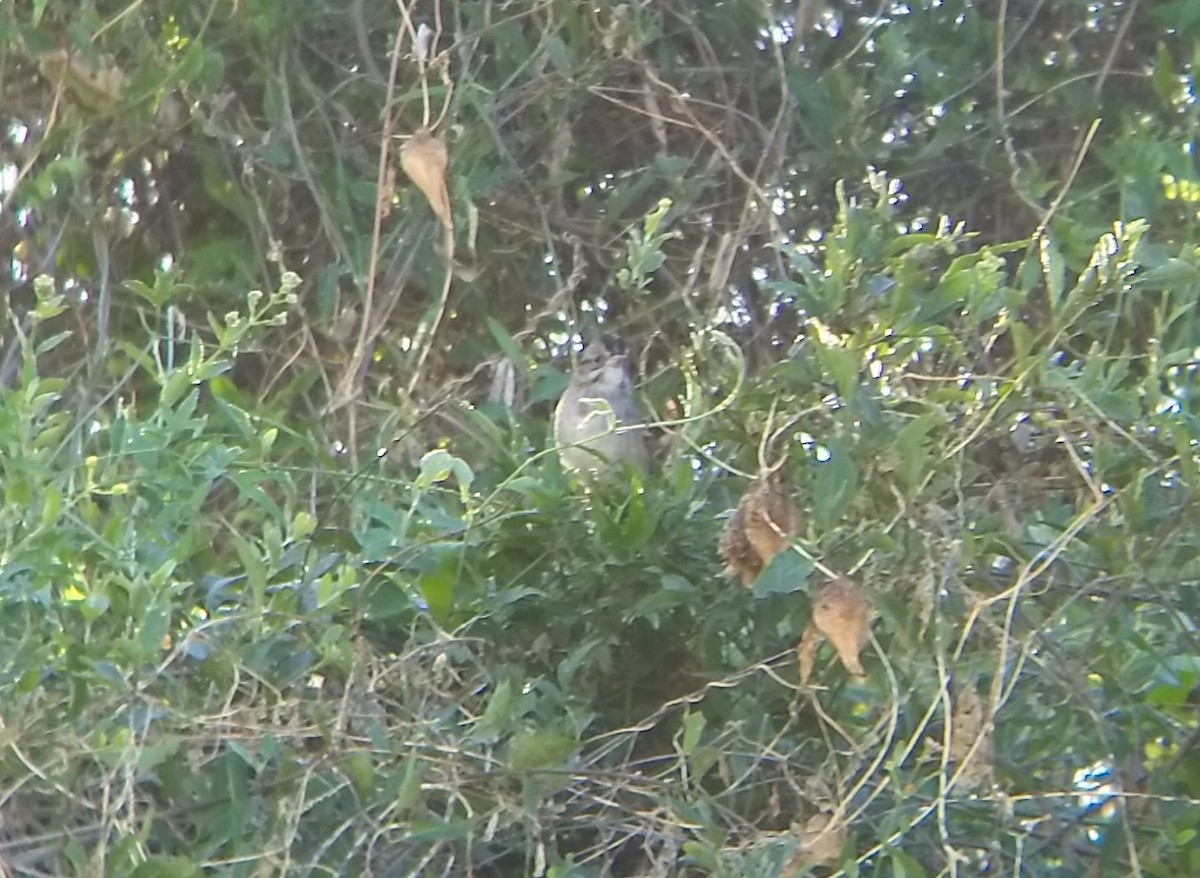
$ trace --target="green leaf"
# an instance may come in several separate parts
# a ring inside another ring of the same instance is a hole
[[[73,337],[74,333],[70,331],[62,331],[41,340],[35,347],[35,355],[39,357],[55,349],[64,342]]]
[[[528,373],[527,359],[520,349],[516,342],[500,323],[489,315],[485,320],[488,329],[498,346],[508,359],[524,374]]]
[[[255,823],[250,817],[250,786],[249,765],[237,746],[232,746],[217,760],[213,777],[213,792],[223,798],[226,803],[212,823],[209,830],[212,837],[230,842],[238,842],[253,830]]]
[[[42,494],[42,507],[40,519],[40,527],[46,528],[58,519],[62,509],[63,493],[53,486],[48,486]]]
[[[141,662],[152,662],[162,653],[164,641],[168,633],[171,616],[170,606],[161,601],[155,601],[142,615],[135,639],[138,653],[137,660]]]
[[[160,765],[178,754],[183,740],[178,735],[167,735],[149,744],[144,745],[137,751],[137,767],[139,771],[152,771]]]
[[[448,557],[442,560],[434,570],[422,574],[418,580],[418,588],[431,616],[440,624],[448,624],[454,605],[454,592],[459,566],[457,560]]]
[[[816,348],[818,360],[822,368],[834,381],[839,395],[846,404],[851,404],[858,388],[860,359],[853,352],[837,345],[818,344]]]
[[[844,444],[835,440],[828,445],[829,459],[817,465],[817,474],[814,484],[814,515],[819,528],[826,529],[832,527],[846,510],[857,494],[858,488],[858,472]]]
[[[417,482],[418,487],[426,489],[437,483],[447,480],[450,476],[454,476],[465,499],[469,494],[469,488],[474,479],[474,473],[466,463],[443,449],[437,449],[428,452],[422,457]]]
[[[62,314],[67,308],[64,297],[56,291],[52,280],[45,276],[39,276],[34,283],[34,287],[37,298],[36,306],[31,315],[35,324],[40,324]]]
[[[131,878],[203,878],[204,870],[199,866],[186,857],[151,857],[138,864],[131,873]]]
[[[395,801],[397,811],[402,815],[412,812],[422,801],[423,763],[419,756],[414,755],[405,761],[403,769],[403,777]]]
[[[1141,273],[1132,281],[1132,285],[1141,289],[1160,291],[1180,291],[1193,290],[1200,281],[1200,268],[1193,261],[1176,258],[1171,258]]]
[[[318,523],[316,518],[310,513],[302,510],[296,513],[292,521],[290,538],[295,541],[302,541],[308,538],[315,530]]]
[[[685,755],[691,755],[695,750],[706,726],[706,719],[703,713],[690,711],[683,717],[682,728],[678,736],[681,741],[679,751]]]
[[[722,874],[718,852],[712,845],[701,840],[690,840],[683,843],[683,851],[688,861],[711,874]]]
[[[1059,305],[1062,300],[1066,282],[1066,261],[1051,234],[1045,233],[1039,241],[1039,258],[1050,307],[1052,313],[1057,312]]]
[[[365,618],[374,623],[389,626],[409,617],[414,613],[414,600],[403,588],[390,578],[376,577],[365,587],[364,608]]]
[[[191,368],[185,367],[173,371],[168,377],[161,390],[159,401],[160,408],[169,409],[173,408],[186,391],[197,383]]]
[[[561,767],[578,748],[579,744],[574,737],[552,731],[528,730],[517,733],[510,741],[508,748],[508,765],[511,770],[518,772]]]
[[[897,847],[888,848],[888,856],[893,865],[893,878],[927,878],[927,871],[909,854]]]
[[[455,821],[440,822],[430,821],[413,821],[407,834],[404,839],[410,842],[449,841],[461,840],[470,836],[476,829],[475,821],[467,819]]]
[[[689,758],[692,784],[697,784],[701,782],[712,768],[716,766],[724,755],[723,751],[719,747],[703,745],[696,748]]]
[[[1156,4],[1152,8],[1153,18],[1170,29],[1185,33],[1200,24],[1200,7],[1192,0],[1167,0]]]
[[[508,727],[512,719],[512,713],[514,705],[513,688],[511,680],[506,679],[500,682],[493,691],[487,707],[472,731],[472,737],[479,739],[485,739],[495,737]]]
[[[176,69],[176,77],[182,82],[189,83],[195,80],[201,73],[205,64],[206,54],[200,41],[194,41],[187,48],[179,59]]]
[[[1180,95],[1181,85],[1178,73],[1167,43],[1164,41],[1159,43],[1157,55],[1151,77],[1151,83],[1155,92],[1162,102],[1169,107],[1173,105],[1174,101]]]
[[[361,801],[369,801],[375,788],[376,780],[376,769],[373,761],[368,753],[361,751],[355,751],[342,758],[340,767],[350,781],[356,793]]]
[[[785,550],[777,555],[757,578],[753,584],[753,594],[757,600],[773,594],[789,594],[805,590],[814,569],[813,563],[806,557],[795,551]]]
[[[67,429],[72,424],[72,415],[67,412],[55,412],[46,418],[41,428],[34,438],[33,447],[37,449],[46,449],[57,445],[61,440]]]
[[[110,607],[110,601],[107,595],[98,591],[89,591],[79,606],[82,614],[87,621],[93,622],[107,612]]]
[[[942,424],[943,419],[939,414],[926,413],[908,422],[897,436],[894,447],[895,452],[898,458],[897,475],[903,487],[911,491],[918,487],[924,477],[931,454],[930,444],[927,440],[930,432]]]
[[[237,554],[246,578],[249,593],[253,598],[252,610],[261,614],[264,608],[265,591],[268,572],[265,564],[257,547],[231,527],[227,532],[231,542]]]

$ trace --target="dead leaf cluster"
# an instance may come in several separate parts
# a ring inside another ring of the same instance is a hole
[[[869,606],[863,589],[850,579],[840,577],[823,584],[812,598],[812,617],[802,636],[797,649],[801,684],[806,684],[812,672],[816,654],[822,637],[830,642],[846,670],[857,677],[866,674],[860,662],[860,653],[866,642],[869,630]]]
[[[799,515],[779,476],[768,474],[759,477],[744,494],[721,535],[719,551],[726,564],[726,575],[738,575],[744,585],[749,587],[776,555],[787,547],[787,537],[799,530]]]

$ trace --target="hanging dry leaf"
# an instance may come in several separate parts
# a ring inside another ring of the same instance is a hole
[[[804,631],[797,647],[799,670],[799,679],[801,686],[806,685],[812,673],[821,638],[820,633],[811,622]]]
[[[762,570],[761,562],[746,536],[744,526],[744,513],[739,505],[727,522],[719,541],[719,553],[726,563],[724,574],[728,576],[738,575],[743,585],[750,586]]]
[[[833,646],[847,671],[858,676],[866,674],[858,658],[868,636],[868,606],[862,590],[855,582],[845,578],[838,578],[823,585],[813,599],[812,624]]]
[[[772,477],[761,478],[744,499],[745,509],[743,524],[748,541],[760,558],[764,569],[779,552],[787,548],[787,536],[797,531],[798,515],[789,497],[778,480]]]
[[[801,845],[788,863],[783,872],[784,876],[796,875],[808,866],[832,866],[840,862],[842,852],[845,846],[847,836],[845,822],[835,822],[835,816],[832,812],[822,811],[811,816],[802,828],[795,826],[793,828],[801,838]]]
[[[959,769],[958,781],[969,789],[991,781],[993,765],[992,736],[985,717],[986,705],[974,686],[966,685],[958,694],[955,702],[950,731],[951,735],[949,756]]]
[[[448,161],[447,149],[444,142],[423,127],[412,135],[401,147],[400,156],[402,168],[426,198],[431,208],[447,230],[454,228],[445,178]]]
[[[787,536],[797,531],[799,516],[786,490],[777,476],[765,475],[759,478],[742,497],[736,510],[729,520],[720,539],[719,550],[726,563],[726,575],[739,575],[743,584],[749,586],[776,555],[787,547]]]

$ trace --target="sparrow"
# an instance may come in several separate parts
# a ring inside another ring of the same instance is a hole
[[[573,471],[585,482],[616,467],[628,464],[644,470],[649,458],[644,429],[621,430],[626,427],[641,425],[643,421],[634,393],[632,371],[628,347],[622,339],[609,335],[604,335],[587,345],[555,410],[554,433],[564,468]]]

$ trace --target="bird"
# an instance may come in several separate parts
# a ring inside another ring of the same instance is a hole
[[[604,334],[589,343],[581,355],[568,385],[555,410],[554,433],[564,468],[574,472],[584,483],[626,465],[644,470],[649,462],[649,453],[644,429],[622,429],[644,424],[634,392],[632,368],[627,344],[620,337]]]

